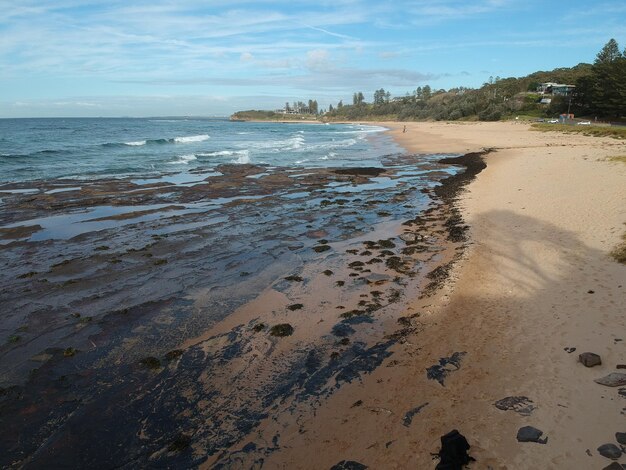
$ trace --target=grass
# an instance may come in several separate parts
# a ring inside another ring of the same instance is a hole
[[[626,155],[622,155],[624,156],[613,156],[608,158],[609,161],[616,162],[626,163]]]
[[[540,124],[536,123],[531,126],[533,130],[544,132],[549,132],[553,131],[567,133],[575,133],[597,137],[611,137],[617,139],[626,139],[626,127],[600,126],[585,126],[554,124]]]

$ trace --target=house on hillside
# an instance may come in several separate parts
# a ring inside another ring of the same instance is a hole
[[[575,89],[575,85],[560,84],[553,82],[546,82],[544,83],[540,83],[536,91],[544,95],[549,95],[570,96]]]

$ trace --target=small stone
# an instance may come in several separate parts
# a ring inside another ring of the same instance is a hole
[[[597,451],[603,456],[610,459],[615,460],[619,459],[621,457],[622,453],[621,449],[614,444],[610,443],[608,444],[604,444],[597,448]]]
[[[519,429],[517,434],[517,438],[518,442],[534,442],[542,444],[546,444],[548,439],[547,437],[544,439],[539,439],[543,433],[542,431],[538,429],[531,426],[526,426]]]
[[[420,235],[412,233],[402,233],[399,237],[399,238],[407,243],[414,243],[423,239],[424,238]]]
[[[597,354],[589,352],[584,352],[579,355],[579,360],[584,366],[589,367],[593,367],[597,365],[602,365],[601,357]]]
[[[615,435],[616,441],[621,444],[624,445],[626,445],[626,432],[622,433],[623,432],[616,432]]]
[[[614,387],[626,385],[626,374],[622,373],[612,373],[606,376],[595,380],[596,383],[610,387]]]

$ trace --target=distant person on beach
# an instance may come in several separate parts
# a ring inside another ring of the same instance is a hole
[[[403,129],[403,133],[406,133],[406,125],[404,125]]]

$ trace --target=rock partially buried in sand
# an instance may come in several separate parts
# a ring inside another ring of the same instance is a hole
[[[579,360],[584,366],[589,367],[593,367],[597,365],[602,365],[601,357],[597,354],[589,352],[584,352],[579,355]]]
[[[616,441],[621,444],[624,445],[626,445],[626,432],[622,433],[620,432],[616,432],[615,435]]]
[[[284,323],[286,324],[278,324],[273,326],[270,330],[270,335],[278,337],[282,337],[289,336],[294,333],[294,329],[290,324]]]
[[[331,468],[330,470],[364,470],[368,468],[367,466],[358,462],[354,461],[349,461],[343,460],[338,463],[332,467]]]
[[[603,456],[610,459],[615,460],[619,459],[621,457],[622,453],[621,449],[614,444],[610,443],[609,444],[605,444],[598,447],[597,451]]]
[[[501,399],[494,403],[495,407],[503,411],[514,411],[524,416],[529,416],[536,407],[534,405],[532,401],[528,397],[522,396],[512,396]]]
[[[626,385],[626,374],[622,373],[612,373],[604,377],[594,380],[596,383],[610,387],[614,387]]]
[[[538,429],[531,426],[526,426],[519,429],[517,434],[517,438],[518,442],[533,442],[542,444],[546,444],[548,439],[547,437],[544,439],[540,439],[543,433],[542,431]]]

